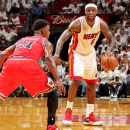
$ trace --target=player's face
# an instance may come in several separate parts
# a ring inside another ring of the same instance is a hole
[[[98,13],[98,10],[96,8],[92,7],[88,7],[85,11],[85,13],[87,17],[88,20],[90,21],[94,21],[95,18],[97,13]]]
[[[45,38],[49,39],[50,33],[50,26],[48,25],[42,29],[43,35]]]

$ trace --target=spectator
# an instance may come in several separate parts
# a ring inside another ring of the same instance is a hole
[[[123,26],[124,28],[127,21],[127,16],[125,14],[123,17]]]
[[[42,15],[42,7],[39,6],[37,1],[33,7],[32,14],[33,21],[34,19],[35,21],[35,18],[39,17],[40,18],[44,17]]]
[[[81,8],[81,14],[85,14],[85,10],[86,2],[83,2],[83,6]]]
[[[19,0],[11,0],[12,2],[12,6],[15,2],[16,3],[16,7],[19,8],[18,1]]]
[[[50,2],[46,8],[45,6],[45,14],[52,14],[53,12],[53,10],[51,5]]]
[[[110,93],[110,98],[114,98],[112,97],[117,98],[117,96],[122,85],[122,81],[119,80],[119,74],[117,74],[114,76],[114,80],[107,83],[109,85]]]
[[[12,27],[12,23],[13,25],[12,19],[13,18],[9,16],[8,19],[7,23],[7,27],[13,28]]]
[[[61,60],[59,59],[57,64],[57,68],[58,72],[60,78],[62,79],[62,67]]]
[[[74,2],[74,8],[72,8],[72,13],[75,14],[79,14],[80,12],[80,10],[78,6],[77,7],[77,2]]]
[[[11,0],[5,0],[4,6],[3,6],[7,13],[9,14],[9,12],[12,6]]]
[[[106,1],[104,0],[97,0],[97,2],[98,6],[100,3],[104,3]],[[96,1],[96,0],[95,0],[95,1]]]
[[[113,8],[111,3],[109,3],[106,9],[107,11],[107,13],[112,14],[113,12]]]
[[[127,54],[130,59],[130,44],[127,46],[128,50]]]
[[[66,68],[66,64],[64,60],[61,61],[62,67],[62,71],[61,69],[62,73],[62,78],[64,76]]]
[[[9,26],[7,29],[7,33],[6,31],[5,34],[4,34],[6,39],[9,43],[9,45],[12,45],[12,42],[11,41],[13,40],[14,36],[17,36],[17,34],[11,32],[11,28]]]
[[[69,66],[67,66],[65,70],[65,73],[62,79],[62,83],[63,83],[66,89],[66,94],[67,92],[66,96],[68,96],[68,89],[70,85],[72,82],[70,78],[69,70]]]
[[[17,88],[18,89],[16,89],[8,96],[11,97],[19,97],[23,96],[23,90],[20,84]]]
[[[99,89],[100,91],[100,95],[103,96],[107,96],[108,94],[108,88],[107,83],[111,81],[113,77],[113,72],[112,71],[108,71],[104,70],[100,73],[99,77],[101,81],[99,84],[100,85]]]
[[[114,55],[118,61],[119,63],[119,52],[116,48],[114,51]]]
[[[5,12],[3,7],[1,7],[0,10],[0,18],[1,16],[3,20],[7,20],[8,19],[7,16],[6,12]]]
[[[121,42],[121,37],[118,33],[116,41],[116,48],[119,48],[119,44],[120,45],[124,46],[122,40]]]
[[[101,77],[100,76],[101,71],[102,72],[101,64],[99,62],[97,65],[97,78]]]
[[[10,10],[11,15],[12,13],[15,14],[13,13],[18,14],[19,12],[19,8],[16,7],[16,3],[13,3],[13,5]]]
[[[44,6],[47,7],[49,2],[49,0],[42,0]]]
[[[124,30],[125,35],[128,36],[129,36],[130,26],[129,28],[129,24],[130,23],[126,22]]]
[[[67,2],[65,7],[63,7],[62,12],[66,14],[70,14],[71,13],[71,9],[73,9],[69,6],[69,2],[68,4]]]
[[[103,7],[101,2],[98,7],[98,12],[99,14],[103,14],[104,12]]]
[[[129,28],[130,26],[130,18],[129,16],[127,21],[129,24]]]
[[[7,21],[4,22],[0,16],[0,25],[2,25],[2,27],[3,27],[7,25]]]
[[[124,9],[126,6],[126,2],[125,4],[124,0],[119,0],[121,1],[121,5]]]
[[[102,40],[101,48],[102,46],[102,51],[105,51],[108,45],[106,43],[106,39],[104,37]]]
[[[106,1],[102,3],[102,5],[104,9],[107,8],[108,8],[108,2],[109,1],[105,0]]]
[[[20,20],[17,14],[13,14],[13,16],[12,20],[13,24],[17,25],[15,26],[20,25]]]
[[[124,29],[121,29],[120,32],[120,38],[124,46],[125,44],[126,46],[127,38],[127,37],[124,33]]]
[[[24,88],[23,93],[23,97],[31,97],[31,96],[28,91]]]
[[[118,68],[118,70],[114,70],[114,75],[119,74],[119,80],[120,80],[125,83],[126,83],[126,71],[125,73],[126,67],[124,65],[120,65]]]
[[[120,23],[116,23],[116,35],[115,33],[116,37],[119,33],[120,35],[120,28],[121,30],[120,25]]]
[[[71,0],[71,4],[70,2],[69,6],[72,10],[74,7],[74,0]]]
[[[18,31],[15,24],[13,24],[11,29],[11,33],[13,33],[17,34]]]
[[[115,31],[115,37],[117,32],[117,31],[116,27],[112,27],[112,31]]]
[[[124,52],[123,50],[123,46],[121,45],[120,44],[118,48],[119,52],[119,56],[123,56]]]
[[[117,6],[116,1],[117,0],[112,0],[112,6],[113,8]]]
[[[17,3],[18,6],[16,7],[20,8],[20,4],[24,3],[23,2],[23,0],[18,0],[18,5]],[[25,4],[25,1],[24,2]]]
[[[6,40],[4,35],[1,35],[0,38],[0,47],[8,47],[9,46],[7,40]]]
[[[27,12],[24,7],[23,4],[20,4],[19,10],[19,14],[25,16],[26,17],[27,16]]]
[[[28,13],[30,13],[32,6],[33,5],[29,2],[27,1],[29,0],[25,0],[25,3],[23,5],[25,9],[27,12]]]
[[[0,25],[0,36],[4,34],[5,34],[6,31],[4,31],[6,30],[2,28],[2,25]]]
[[[39,0],[39,4],[38,5],[43,8],[44,5],[42,0]]]
[[[101,55],[97,54],[96,55],[96,60],[97,64],[101,62]]]
[[[128,1],[126,4],[125,11],[125,12],[127,16],[130,11],[130,3]]]
[[[96,54],[101,55],[102,55],[102,47],[103,46],[99,45],[97,50],[96,53]]]
[[[86,82],[84,81],[82,81],[79,86],[80,87],[81,85],[82,88],[81,95],[79,96],[84,97],[85,93],[86,95],[86,90],[85,85],[86,87]]]
[[[80,0],[78,0],[78,4],[77,5],[80,11],[81,14],[81,9],[83,5],[83,2]]]
[[[128,88],[130,85],[130,67],[129,65],[126,77],[126,87]]]
[[[123,6],[121,6],[121,4],[119,0],[118,0],[117,5],[118,6],[115,6],[113,10],[115,14],[116,15],[123,14],[124,10]]]
[[[115,40],[116,40],[115,31],[113,30],[111,30],[111,32]]]
[[[130,45],[130,36],[128,36],[126,45],[128,45],[126,46]]]

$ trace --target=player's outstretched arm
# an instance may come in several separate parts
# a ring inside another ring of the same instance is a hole
[[[70,24],[66,30],[64,31],[60,37],[57,42],[56,49],[54,57],[56,64],[58,60],[58,58],[62,49],[63,45],[70,37],[73,33],[74,32],[80,33],[79,32],[81,31],[81,24],[79,19],[74,20],[71,24],[70,22]]]
[[[57,85],[59,89],[60,94],[64,93],[65,96],[65,90],[64,86],[61,81],[59,77],[56,65],[54,60],[53,59],[52,55],[53,47],[51,43],[46,39],[44,41],[44,50],[46,63],[49,69],[53,75],[56,80]]]
[[[113,50],[115,43],[115,41],[113,36],[108,27],[107,23],[101,19],[101,25],[100,23],[101,27],[101,30],[107,40],[109,44],[107,50],[107,52],[111,52]]]
[[[14,50],[15,50],[16,44],[13,45],[9,47],[0,54],[0,69],[5,59],[9,57],[9,56],[13,54]]]

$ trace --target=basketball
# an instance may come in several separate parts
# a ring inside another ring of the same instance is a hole
[[[116,58],[113,54],[110,55],[106,54],[108,55],[103,55],[101,59],[101,64],[104,70],[109,70],[107,71],[113,70],[117,67],[118,63],[117,59]]]

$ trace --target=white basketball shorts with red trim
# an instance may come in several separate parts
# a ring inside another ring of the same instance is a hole
[[[96,73],[97,75],[97,70],[96,55],[95,49],[93,49],[91,53],[89,55],[85,56],[84,56],[73,50],[72,49],[69,53],[69,60],[70,72],[70,76],[71,80],[83,80],[87,83],[95,83],[97,82]]]

